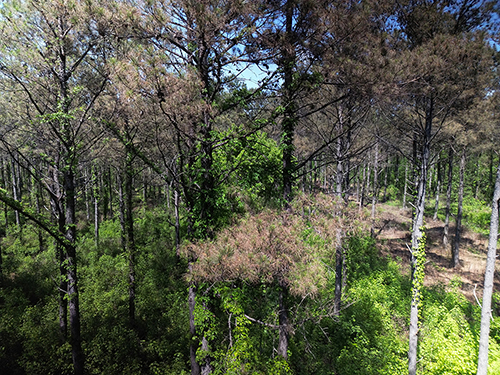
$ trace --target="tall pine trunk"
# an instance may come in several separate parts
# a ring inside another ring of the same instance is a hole
[[[448,153],[448,178],[447,193],[446,200],[445,219],[443,235],[443,244],[446,246],[449,242],[449,222],[450,218],[451,200],[452,187],[453,175],[453,161],[454,151],[452,146],[450,145]]]
[[[491,311],[491,307],[494,278],[495,264],[497,249],[499,219],[500,199],[500,162],[497,168],[496,180],[492,202],[492,210],[490,224],[490,229],[488,245],[488,252],[486,264],[482,305],[481,314],[481,321],[478,362],[477,375],[486,375],[488,367],[488,353]]]
[[[379,149],[379,145],[378,140],[375,145],[374,158],[374,172],[373,183],[372,204],[371,216],[372,220],[372,232],[373,230],[373,224],[374,226],[373,220],[375,217],[376,209],[376,205],[378,198],[378,169]]]
[[[418,344],[419,322],[419,309],[421,302],[421,289],[423,285],[425,254],[424,214],[427,178],[430,156],[431,136],[434,105],[434,100],[431,96],[427,101],[425,128],[422,135],[420,164],[418,167],[417,186],[417,192],[415,202],[415,210],[413,219],[412,234],[411,259],[412,291],[412,295],[410,311],[409,344],[408,361],[409,375],[416,375],[417,371],[417,356]]]
[[[76,250],[76,208],[74,168],[72,164],[73,158],[66,159],[65,171],[63,172],[65,199],[66,206],[65,209],[66,227],[65,236],[69,243],[66,247],[66,258],[68,282],[68,295],[70,334],[70,341],[75,375],[84,375],[84,354],[82,349],[81,326],[79,303]]]
[[[439,203],[442,176],[441,169],[441,160],[438,160],[437,165],[437,182],[435,198],[435,206],[433,220],[437,220],[438,217]]]
[[[131,327],[136,328],[135,307],[136,285],[135,263],[136,253],[136,247],[134,230],[133,205],[133,167],[132,169],[133,156],[131,153],[127,153],[125,180],[125,218],[126,240],[128,253],[129,269],[128,277],[129,287],[129,320]]]
[[[452,267],[459,267],[459,252],[461,237],[461,225],[463,213],[463,205],[464,183],[464,179],[466,159],[466,147],[463,147],[460,163],[458,199],[458,206],[457,211],[455,232],[455,236],[452,248]]]

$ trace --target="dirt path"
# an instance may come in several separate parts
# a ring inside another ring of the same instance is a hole
[[[487,237],[465,229],[462,235],[462,243],[460,251],[461,266],[455,269],[451,267],[451,244],[445,247],[442,242],[444,223],[439,220],[432,220],[432,218],[426,218],[427,236],[427,259],[424,282],[426,286],[441,284],[448,288],[451,287],[450,283],[461,284],[460,289],[468,300],[475,303],[474,289],[478,299],[481,299],[488,241]],[[410,272],[410,253],[408,248],[411,244],[411,210],[404,210],[398,207],[380,204],[378,208],[378,214],[375,232],[383,254],[388,254],[402,265],[402,272]],[[497,261],[495,279],[495,291],[500,291],[500,267]],[[451,241],[455,230],[454,226],[450,227]]]

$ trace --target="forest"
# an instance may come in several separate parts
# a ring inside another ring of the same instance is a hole
[[[500,374],[500,278],[495,273],[500,197],[500,3],[493,0],[6,0],[0,1],[0,373],[11,375],[113,374],[412,375]]]

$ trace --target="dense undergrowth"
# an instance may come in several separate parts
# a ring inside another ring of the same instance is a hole
[[[313,295],[304,297],[288,295],[293,323],[288,363],[278,359],[275,350],[277,335],[276,325],[277,287],[265,282],[256,284],[239,280],[199,284],[199,303],[209,305],[211,309],[198,311],[197,318],[210,334],[211,352],[215,374],[401,374],[407,371],[407,333],[411,282],[397,263],[381,256],[373,239],[361,232],[354,232],[345,243],[346,271],[342,309],[339,314],[331,314],[335,277],[335,260],[330,257],[322,260],[329,271],[321,288]],[[142,210],[135,222],[138,249],[136,263],[137,288],[136,307],[137,325],[131,326],[128,321],[127,258],[120,246],[118,220],[109,220],[102,223],[98,248],[90,230],[84,228],[79,243],[79,265],[82,330],[87,372],[93,374],[189,374],[189,328],[187,302],[186,262],[176,253],[173,230],[160,210]],[[0,291],[0,368],[4,374],[70,374],[72,370],[69,344],[61,344],[58,332],[58,314],[57,267],[54,244],[45,238],[45,249],[40,249],[37,229],[26,223],[21,230],[11,227],[2,241],[4,277]],[[458,279],[448,286],[438,285],[423,290],[422,327],[420,333],[419,362],[420,374],[475,374],[479,330],[480,308],[466,300],[459,291]],[[500,318],[492,322],[490,357],[490,373],[500,373]],[[264,324],[252,322],[249,317]]]

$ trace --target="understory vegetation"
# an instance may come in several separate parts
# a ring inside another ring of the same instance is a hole
[[[288,363],[276,356],[278,286],[270,280],[232,277],[233,282],[207,278],[197,287],[204,292],[199,299],[201,307],[209,305],[210,309],[199,308],[195,318],[206,328],[215,374],[402,374],[407,368],[407,332],[411,284],[408,273],[395,258],[382,255],[376,242],[363,227],[361,216],[345,242],[345,286],[341,310],[334,314],[332,305],[335,285],[335,254],[322,252],[321,261],[324,280],[315,290],[288,295],[294,332],[290,342]],[[103,220],[100,229],[100,242],[97,248],[90,227],[83,228],[79,243],[80,305],[82,313],[82,333],[88,374],[189,374],[189,318],[187,308],[186,258],[176,252],[174,230],[165,218],[164,210],[143,208],[138,211],[135,223],[137,248],[136,269],[136,326],[131,326],[128,317],[128,261],[120,246],[119,220]],[[46,238],[46,249],[40,251],[37,228],[27,222],[19,228],[12,224],[2,241],[4,278],[0,296],[0,368],[10,374],[71,374],[70,345],[61,345],[58,333],[58,297],[54,243]],[[480,306],[462,296],[460,278],[456,277],[448,285],[438,284],[423,288],[419,359],[419,368],[422,374],[474,374],[476,368]],[[318,246],[324,249],[327,244],[310,220],[323,222],[334,219],[324,208],[312,219],[310,212],[299,212],[308,224],[298,228],[309,252]],[[500,322],[495,305],[490,344],[490,373],[500,372]],[[316,198],[306,197],[312,209],[314,199],[334,201],[334,197],[321,195]],[[289,283],[307,283],[311,280],[296,280]],[[280,217],[276,211],[273,215],[277,225]],[[495,295],[495,301],[500,304],[500,295]],[[307,231],[308,226],[318,232]],[[293,207],[297,211],[305,207]]]

